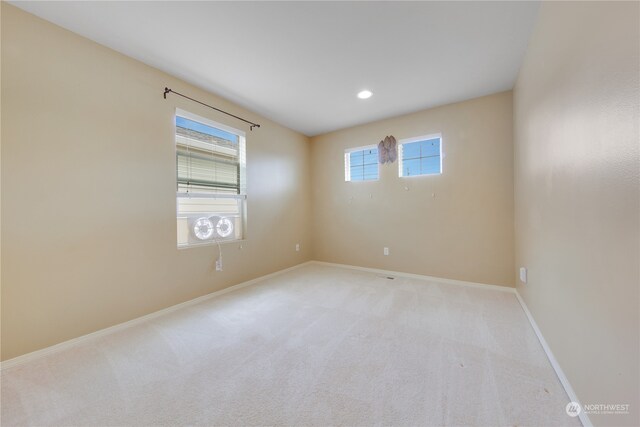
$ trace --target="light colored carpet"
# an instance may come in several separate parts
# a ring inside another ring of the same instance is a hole
[[[565,415],[566,396],[514,294],[404,278],[390,280],[370,273],[316,265],[309,265],[249,287],[201,303],[47,357],[2,371],[2,425],[106,426],[111,425],[484,425],[535,426],[580,425],[578,420]]]

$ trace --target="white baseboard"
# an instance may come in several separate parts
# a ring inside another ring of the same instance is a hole
[[[562,370],[559,364],[542,334],[526,304],[516,289],[515,293],[518,300],[542,346],[558,378],[566,392],[570,400],[583,406],[570,384],[568,379]],[[591,427],[593,426],[587,414],[582,410],[578,416],[584,427]]]
[[[504,286],[457,280],[417,274],[386,270],[342,264],[319,261],[310,261],[311,264],[323,265],[369,272],[389,276],[393,276],[410,278],[433,281],[441,283],[484,289],[496,290],[499,291],[513,293],[515,292],[515,288]]]
[[[303,263],[228,287],[182,303],[177,304],[143,316],[103,329],[29,353],[4,361],[0,363],[0,370],[12,368],[43,357],[50,354],[59,352],[73,347],[77,345],[102,336],[108,335],[146,321],[166,314],[236,290],[255,284],[259,282],[282,274],[312,263],[312,261],[308,261]]]
[[[96,338],[110,334],[188,306],[255,284],[259,282],[302,267],[306,265],[315,264],[362,271],[389,276],[394,276],[433,281],[442,283],[512,293],[514,293],[530,323],[550,362],[567,394],[572,401],[580,403],[578,398],[543,336],[527,306],[515,288],[449,279],[423,275],[349,265],[316,261],[308,261],[303,263],[238,284],[137,318],[76,338],[39,350],[4,361],[0,363],[0,371],[21,365],[53,353],[59,352]],[[579,419],[585,427],[593,426],[587,415],[582,411],[579,415]]]
[[[350,269],[386,275],[411,278],[420,279],[455,285],[494,290],[516,294],[515,295],[546,354],[550,363],[569,398],[574,402],[580,403],[577,396],[543,336],[527,306],[515,288],[449,279],[441,278],[430,276],[407,273],[363,267],[341,264],[318,261],[310,261],[310,264],[323,265]],[[592,427],[593,425],[583,410],[578,416],[584,427]]]

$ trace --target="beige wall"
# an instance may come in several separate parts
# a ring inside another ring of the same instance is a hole
[[[107,327],[251,278],[312,259],[509,286],[515,283],[514,267],[529,267],[529,284],[517,286],[583,403],[631,403],[631,416],[590,416],[597,425],[639,425],[638,410],[640,211],[638,161],[638,11],[639,4],[545,3],[515,90],[515,154],[512,145],[512,93],[507,92],[364,125],[308,139],[226,101],[3,3],[1,9],[2,55],[1,244],[2,360]],[[176,250],[173,115],[176,106],[238,128],[242,124],[176,97],[161,98],[165,84],[261,123],[263,128],[248,133],[248,241],[224,246],[225,272],[214,272],[215,247]],[[397,164],[382,167],[378,182],[344,183],[344,148],[373,144],[390,133],[399,139],[434,133],[443,134],[443,175],[402,179],[397,176]],[[515,263],[514,258],[514,174],[515,178]],[[391,248],[391,256],[382,256],[383,245]],[[302,243],[302,252],[294,252],[295,242]]]
[[[2,332],[2,359],[7,359],[137,317],[252,278],[309,260],[311,255],[308,220],[310,214],[309,139],[163,73],[21,11],[2,2]],[[262,128],[247,133],[248,188],[248,238],[240,251],[238,243],[224,245],[224,272],[215,273],[214,260],[218,252],[213,246],[180,250],[176,248],[175,157],[173,130],[174,109],[178,107],[231,126],[245,128],[244,124],[172,95],[165,101],[161,94],[165,85],[262,124]],[[303,246],[299,253],[293,249],[297,241]]]
[[[512,93],[505,92],[372,123],[312,138],[312,185],[314,220],[313,234],[314,258],[322,261],[342,263],[513,287],[513,210]],[[405,178],[399,178],[397,162],[391,165],[380,165],[380,181],[362,182],[344,182],[344,152],[345,148],[376,144],[388,134],[400,139],[441,132],[444,156],[442,175]],[[390,247],[390,256],[383,256],[384,246]]]
[[[631,404],[631,415],[589,415],[595,425],[639,425],[639,290],[640,282],[639,217],[639,72],[639,3],[585,2],[551,3],[542,4],[538,22],[514,92],[515,122],[515,181],[516,265],[529,268],[529,284],[517,286],[582,403],[612,403]]]

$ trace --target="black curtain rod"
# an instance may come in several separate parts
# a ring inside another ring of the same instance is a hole
[[[172,90],[172,89],[165,87],[163,96],[166,100],[168,93],[172,93],[202,105],[222,113],[235,118],[244,122],[250,125],[250,130],[252,131],[254,127],[260,128],[260,124],[257,124],[235,115],[222,110],[202,102],[180,93]]]

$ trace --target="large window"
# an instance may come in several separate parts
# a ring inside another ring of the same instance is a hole
[[[377,180],[379,176],[378,159],[378,150],[376,146],[372,146],[368,147],[362,147],[345,151],[345,181],[358,181]]]
[[[441,174],[442,170],[441,135],[430,135],[432,136],[419,137],[401,141],[398,147],[399,171],[399,177],[405,177],[422,175]]]
[[[178,247],[186,247],[242,239],[244,230],[246,193],[245,188],[245,133],[178,109],[176,113],[176,125],[177,215],[177,239]]]

